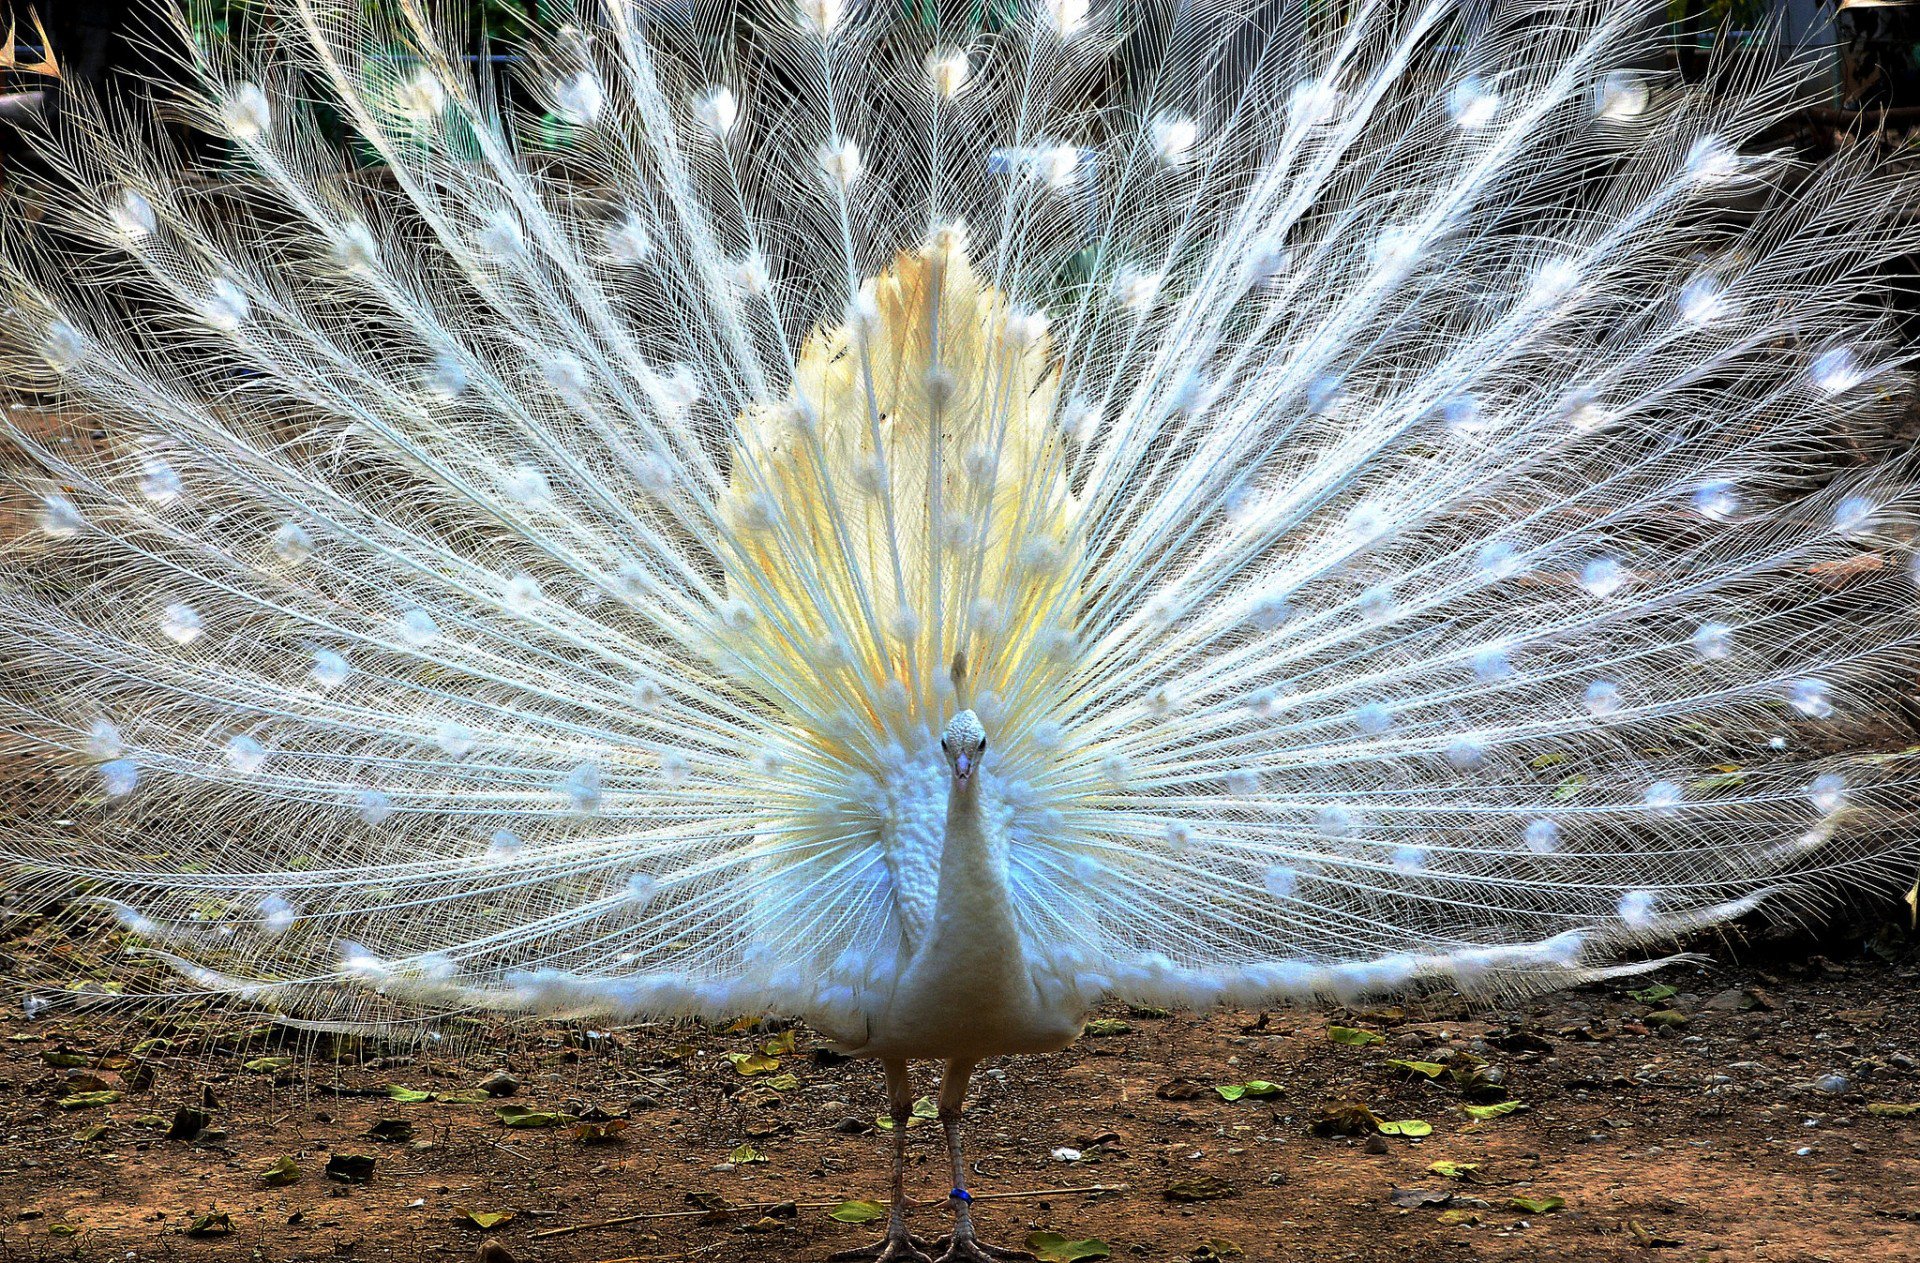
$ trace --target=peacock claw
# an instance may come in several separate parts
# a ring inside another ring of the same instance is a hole
[[[843,1250],[829,1255],[829,1263],[934,1263],[928,1252],[927,1242],[922,1238],[908,1234],[891,1234],[872,1246]]]
[[[943,1236],[934,1245],[942,1251],[932,1263],[1035,1263],[1037,1257],[1028,1251],[994,1246],[981,1241],[970,1234]]]

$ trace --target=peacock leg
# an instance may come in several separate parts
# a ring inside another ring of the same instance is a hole
[[[912,1116],[912,1094],[907,1062],[903,1060],[882,1060],[888,1091],[890,1116],[893,1126],[893,1154],[890,1210],[886,1236],[876,1245],[837,1252],[829,1256],[830,1263],[932,1263],[924,1240],[912,1236],[907,1229],[907,1202],[905,1191],[906,1148],[908,1127]]]
[[[949,1062],[939,1090],[938,1111],[948,1144],[952,1175],[952,1189],[949,1195],[954,1207],[955,1217],[953,1232],[938,1244],[945,1247],[934,1263],[1005,1263],[1021,1260],[1033,1260],[1035,1256],[1025,1251],[993,1246],[978,1240],[971,1217],[971,1197],[966,1188],[960,1128],[964,1100],[975,1062],[955,1060]]]

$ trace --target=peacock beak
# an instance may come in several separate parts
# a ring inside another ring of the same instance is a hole
[[[970,779],[975,766],[974,758],[969,754],[963,752],[954,754],[953,763],[956,777],[963,781]]]

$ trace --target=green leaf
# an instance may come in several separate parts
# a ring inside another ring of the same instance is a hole
[[[728,1052],[726,1056],[738,1074],[749,1077],[777,1070],[781,1062],[777,1057],[756,1052],[752,1053]]]
[[[569,1121],[569,1116],[557,1112],[532,1110],[522,1105],[506,1105],[495,1108],[496,1119],[510,1128],[543,1128],[559,1126]]]
[[[1510,1100],[1492,1104],[1482,1105],[1467,1104],[1462,1107],[1472,1118],[1483,1121],[1490,1120],[1525,1108],[1524,1103],[1517,1100]]]
[[[115,1090],[103,1090],[77,1093],[61,1098],[58,1103],[59,1108],[66,1110],[104,1106],[118,1103],[123,1100],[123,1094]]]
[[[1399,1059],[1390,1059],[1385,1064],[1390,1069],[1399,1071],[1411,1076],[1421,1076],[1431,1080],[1437,1078],[1447,1072],[1447,1067],[1440,1063]]]
[[[1541,771],[1565,762],[1569,756],[1563,752],[1549,752],[1531,758],[1528,765],[1532,770]]]
[[[423,1103],[434,1100],[434,1094],[430,1091],[415,1089],[396,1084],[389,1085],[387,1094],[390,1100],[400,1103]]]
[[[1900,1103],[1874,1102],[1866,1105],[1867,1112],[1874,1116],[1901,1118],[1920,1116],[1920,1103]]]
[[[887,1214],[887,1207],[880,1202],[861,1200],[847,1200],[828,1212],[829,1218],[842,1223],[853,1224],[863,1224],[879,1219]]]
[[[1025,1243],[1028,1250],[1044,1263],[1078,1263],[1083,1260],[1097,1260],[1111,1257],[1111,1250],[1107,1243],[1098,1239],[1070,1240],[1054,1232],[1033,1232],[1028,1235]]]
[[[284,1056],[270,1056],[247,1061],[242,1065],[245,1070],[258,1073],[271,1073],[288,1068],[293,1064],[293,1058]]]
[[[1562,1208],[1565,1204],[1564,1199],[1558,1196],[1550,1196],[1542,1198],[1515,1196],[1508,1203],[1508,1208],[1531,1214],[1547,1214]]]
[[[769,1057],[777,1057],[795,1052],[796,1038],[796,1031],[790,1028],[762,1044],[762,1052]]]
[[[1327,1029],[1329,1039],[1336,1043],[1348,1046],[1361,1047],[1383,1042],[1385,1037],[1379,1033],[1363,1029],[1331,1024]]]
[[[483,1104],[493,1100],[492,1095],[483,1089],[470,1089],[446,1093],[433,1093],[433,1098],[437,1103],[452,1104]]]
[[[909,1128],[918,1126],[923,1122],[938,1119],[938,1107],[930,1097],[924,1096],[917,1099],[913,1104],[908,1124]],[[893,1130],[893,1123],[890,1116],[883,1115],[876,1118],[875,1124],[880,1130]]]
[[[1577,796],[1588,783],[1588,778],[1584,775],[1577,774],[1562,781],[1556,786],[1552,796],[1555,801],[1567,801]]]
[[[276,1187],[292,1184],[300,1178],[300,1169],[292,1156],[282,1155],[261,1173],[261,1178],[267,1185]]]
[[[1429,1172],[1448,1178],[1457,1179],[1473,1179],[1480,1168],[1480,1163],[1463,1163],[1445,1160],[1430,1163]]]
[[[1423,1120],[1415,1119],[1383,1121],[1378,1124],[1379,1132],[1386,1135],[1395,1135],[1413,1138],[1429,1136],[1433,1130],[1431,1124]]]
[[[728,1161],[736,1165],[754,1164],[767,1162],[768,1158],[750,1144],[742,1144],[731,1151],[728,1157]]]
[[[1631,998],[1642,1003],[1653,1003],[1668,999],[1678,994],[1678,988],[1665,984],[1657,984],[1627,992]]]
[[[42,1051],[41,1056],[44,1063],[54,1068],[76,1068],[86,1066],[90,1059],[88,1055],[64,1049]]]
[[[1102,1037],[1123,1035],[1131,1032],[1134,1028],[1126,1020],[1115,1018],[1104,1018],[1088,1022],[1083,1029],[1086,1036]]]
[[[493,1229],[512,1220],[515,1216],[514,1210],[482,1211],[468,1209],[461,1212],[457,1218],[465,1226],[476,1228],[484,1231]]]
[[[231,1235],[233,1231],[233,1226],[228,1212],[211,1211],[195,1217],[185,1231],[185,1235],[198,1238],[223,1237]]]
[[[1272,1082],[1260,1080],[1253,1080],[1237,1084],[1228,1084],[1216,1085],[1213,1090],[1224,1100],[1231,1102],[1246,1098],[1262,1098],[1278,1096],[1284,1091],[1281,1086]]]
[[[1667,1009],[1648,1014],[1643,1020],[1650,1025],[1658,1027],[1681,1027],[1687,1025],[1690,1020],[1686,1014],[1674,1009]]]
[[[48,1230],[49,1235],[59,1237],[72,1237],[78,1235],[81,1229],[74,1225],[63,1223],[54,1223],[49,1225]]]

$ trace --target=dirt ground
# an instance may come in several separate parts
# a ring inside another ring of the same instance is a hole
[[[983,1236],[1008,1245],[1045,1231],[1118,1259],[1449,1259],[1920,1260],[1920,1110],[1920,1033],[1912,940],[1888,926],[1868,949],[1859,942],[1743,948],[1747,963],[1683,967],[1488,1011],[1447,996],[1371,1011],[1175,1014],[1108,1008],[1070,1051],[987,1066],[969,1108],[972,1179]],[[355,1039],[305,1036],[214,1010],[157,1018],[57,1009],[30,1019],[16,1009],[0,1023],[0,1260],[235,1260],[475,1258],[486,1260],[814,1260],[876,1237],[877,1225],[836,1222],[840,1202],[885,1197],[887,1145],[877,1067],[833,1058],[810,1033],[765,1023],[749,1028],[456,1025],[447,1040],[396,1053]],[[932,1202],[946,1192],[938,1123],[911,1128],[911,1194]],[[28,917],[0,939],[13,960],[47,956]],[[1378,1134],[1358,1103],[1380,1121],[1430,1124],[1426,1137]],[[937,1236],[946,1208],[919,1210],[920,1227]],[[1214,1088],[1254,1084],[1235,1101]]]

